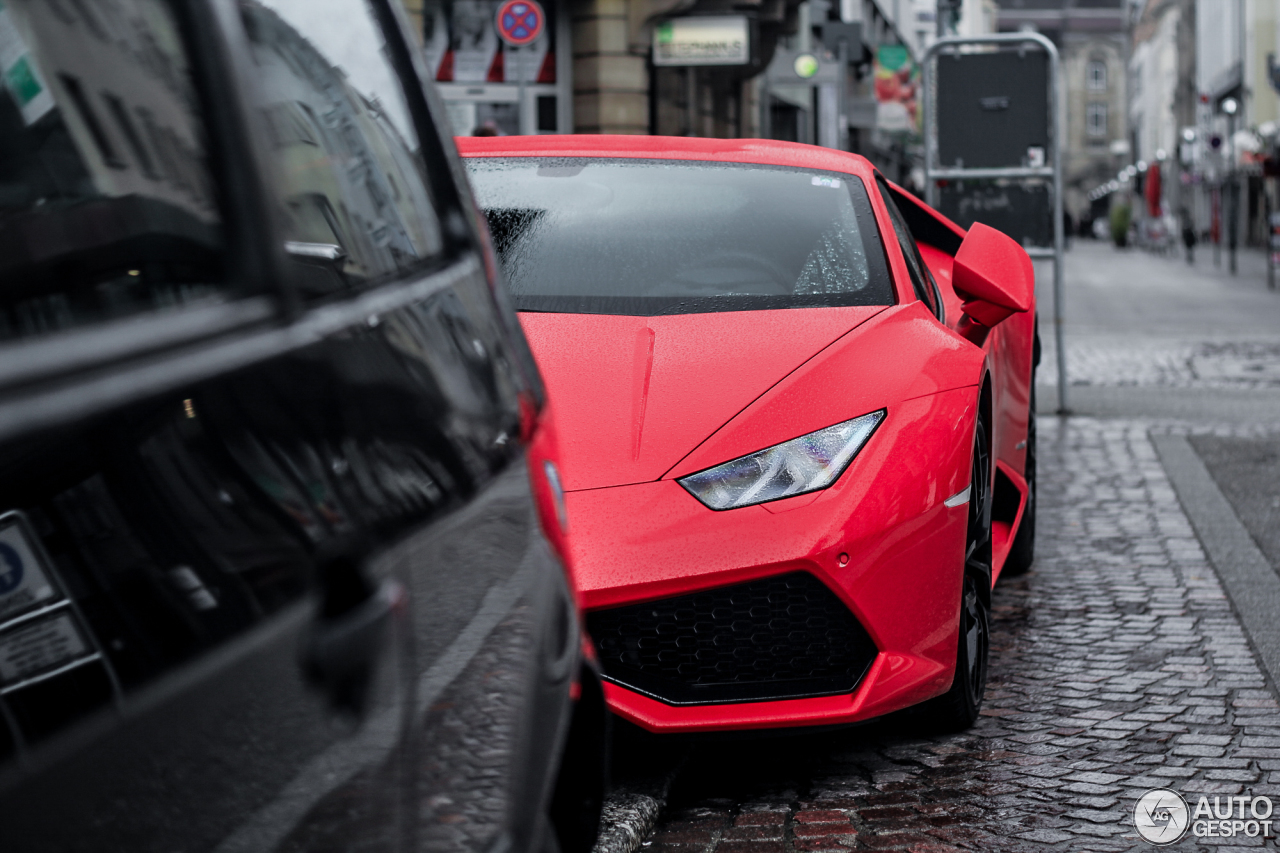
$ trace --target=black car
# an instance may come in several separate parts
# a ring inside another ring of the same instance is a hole
[[[0,850],[172,851],[351,850],[585,851],[593,842],[600,798],[604,709],[562,558],[565,519],[540,377],[495,278],[495,265],[396,0],[7,0],[0,7],[0,750]]]

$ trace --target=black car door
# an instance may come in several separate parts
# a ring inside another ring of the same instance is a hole
[[[530,849],[539,845],[578,660],[577,624],[562,568],[540,527],[533,493],[547,494],[543,464],[527,465],[522,442],[537,430],[540,391],[531,359],[486,275],[473,227],[390,2],[353,0],[250,0],[205,4],[159,0],[12,0],[0,8],[8,86],[0,95],[0,645],[0,850]]]

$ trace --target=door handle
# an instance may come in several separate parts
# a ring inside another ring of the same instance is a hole
[[[402,584],[389,580],[384,582],[365,600],[337,616],[320,618],[315,621],[304,645],[302,665],[307,681],[324,695],[335,709],[358,716],[363,712],[374,673],[384,649],[393,617],[403,613],[408,595]]]

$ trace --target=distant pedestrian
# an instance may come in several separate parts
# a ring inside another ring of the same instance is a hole
[[[1187,264],[1194,265],[1194,250],[1197,240],[1196,234],[1190,213],[1186,208],[1181,208],[1179,215],[1182,227],[1182,240],[1185,247]]]

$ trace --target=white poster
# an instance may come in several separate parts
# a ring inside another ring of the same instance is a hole
[[[543,32],[533,43],[517,49],[503,44],[498,35],[495,21],[497,10],[503,0],[455,0],[450,10],[447,6],[429,14],[424,23],[424,54],[434,79],[440,82],[479,83],[536,83],[541,75],[545,83],[554,82],[554,67],[548,67],[548,55],[552,47],[550,19]]]
[[[450,32],[450,46],[453,57],[453,81],[468,83],[481,83],[486,81],[489,70],[499,50],[499,40],[494,21],[497,8],[497,0],[454,0]]]
[[[91,651],[69,613],[63,613],[57,616],[41,618],[0,635],[0,683],[11,683],[84,657]]]

